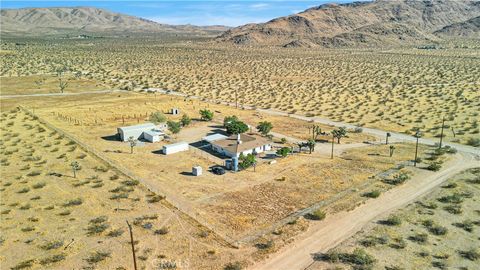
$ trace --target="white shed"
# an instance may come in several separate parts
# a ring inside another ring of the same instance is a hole
[[[176,143],[163,146],[162,153],[163,151],[163,154],[167,155],[183,151],[187,151],[189,148],[189,146],[187,142],[180,142]]]
[[[164,139],[165,133],[163,132],[159,129],[154,129],[150,130],[144,131],[143,135],[144,139],[150,142],[158,142]]]
[[[196,166],[192,167],[192,175],[197,176],[203,175],[202,174],[202,167],[200,166]]]
[[[128,141],[129,138],[132,137],[136,140],[141,139],[143,138],[143,134],[145,131],[154,129],[157,127],[152,123],[144,123],[144,124],[122,127],[117,128],[117,131],[120,137],[121,142],[122,141]]]

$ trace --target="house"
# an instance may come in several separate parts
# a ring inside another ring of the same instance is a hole
[[[271,142],[265,138],[255,135],[251,135],[239,134],[237,135],[233,135],[229,137],[211,142],[212,150],[229,157],[238,157],[242,154],[245,155],[253,153],[257,153],[256,154],[271,150]]]
[[[132,137],[136,140],[145,139],[151,142],[155,142],[157,139],[160,140],[160,135],[163,137],[165,134],[162,135],[160,134],[162,129],[166,128],[167,124],[163,123],[156,125],[152,123],[145,123],[131,126],[121,127],[117,128],[118,135],[121,141],[128,141],[129,138]],[[150,133],[145,137],[145,132]]]
[[[162,150],[163,154],[167,155],[183,151],[187,151],[189,148],[189,146],[187,142],[180,142],[176,143],[167,145],[164,145]]]

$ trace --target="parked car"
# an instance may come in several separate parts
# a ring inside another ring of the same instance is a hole
[[[221,175],[225,174],[225,169],[219,166],[215,166],[211,168],[212,173],[216,174],[217,175]]]

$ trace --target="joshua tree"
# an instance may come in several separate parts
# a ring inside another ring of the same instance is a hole
[[[390,138],[391,136],[391,135],[388,131],[386,134],[386,145],[388,145],[389,136]]]
[[[390,145],[389,149],[390,151],[390,157],[392,157],[395,149],[395,146],[394,145]]]
[[[74,162],[71,162],[70,166],[71,166],[73,173],[75,179],[76,177],[76,173],[79,169],[80,171],[81,166],[80,165],[77,161],[73,161]]]
[[[416,136],[416,145],[415,152],[414,167],[416,167],[418,152],[418,145],[419,139],[422,135],[420,131],[418,130],[417,130],[414,136],[415,138]]]
[[[131,150],[131,154],[133,154],[133,150],[134,148],[137,144],[136,138],[135,140],[133,136],[132,136],[128,138],[128,140]]]
[[[63,92],[64,94],[64,91],[67,87],[68,86],[68,82],[62,81],[62,79],[59,79],[59,88],[62,94]]]
[[[316,142],[319,135],[324,135],[327,133],[323,132],[322,133],[321,127],[318,125],[314,125],[310,127],[309,128],[310,131],[311,129],[312,139],[313,140]]]
[[[347,131],[345,127],[341,127],[337,129],[332,131],[332,134],[334,138],[337,138],[337,143],[340,144],[340,141],[342,137],[347,137]]]
[[[309,152],[310,154],[314,151],[316,142],[314,141],[316,140],[310,139],[309,139],[306,144],[309,149]]]
[[[444,131],[445,117],[443,117],[442,120],[441,132],[440,137],[439,149],[443,148],[442,147],[443,137]]]
[[[258,131],[260,131],[261,134],[265,136],[270,132],[273,127],[272,123],[271,123],[267,121],[262,121],[264,122],[260,122],[257,127],[256,127]]]
[[[332,133],[332,140],[331,155],[331,159],[333,159],[334,147],[334,142],[336,137],[334,131],[336,130],[333,130]]]

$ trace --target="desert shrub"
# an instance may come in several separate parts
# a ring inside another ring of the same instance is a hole
[[[45,187],[46,185],[46,183],[44,182],[38,182],[40,183],[35,183],[32,187],[35,189],[39,189]]]
[[[224,270],[242,270],[242,266],[240,262],[236,261],[238,262],[229,263],[225,265]]]
[[[107,236],[112,237],[116,237],[121,236],[124,232],[123,230],[119,229],[114,229],[107,233]]]
[[[32,177],[33,176],[37,176],[41,174],[41,172],[39,171],[32,171],[30,172],[26,175]]]
[[[448,205],[443,208],[446,211],[452,214],[456,214],[457,215],[462,213],[463,212],[461,208],[461,205],[457,204],[453,204],[455,205]]]
[[[385,270],[403,270],[406,269],[399,266],[395,266],[391,265],[393,266],[385,266]]]
[[[59,262],[65,259],[66,257],[63,253],[61,254],[56,254],[46,258],[40,260],[39,263],[42,265],[47,265]]]
[[[168,227],[163,227],[154,231],[154,234],[159,235],[164,235],[168,233],[169,231]]]
[[[255,247],[259,248],[257,249],[265,250],[270,249],[272,248],[274,244],[273,241],[269,240],[268,241],[260,242],[255,244]]]
[[[448,229],[447,228],[436,224],[431,220],[426,220],[421,223],[428,229],[428,231],[431,233],[438,236],[441,235],[445,235],[448,231]]]
[[[378,198],[380,196],[381,192],[378,190],[372,190],[374,191],[367,192],[362,194],[363,197],[372,198]]]
[[[456,183],[449,183],[447,184],[442,186],[442,188],[449,189],[455,188],[459,185]]]
[[[406,247],[407,243],[401,238],[393,238],[391,243],[388,245],[392,248],[397,249],[404,249]]]
[[[16,192],[18,193],[22,194],[20,193],[26,193],[30,191],[30,188],[26,187],[23,188]]]
[[[440,269],[447,269],[447,265],[446,262],[440,261],[433,261],[432,264],[433,267]]]
[[[370,236],[360,241],[360,244],[366,247],[370,247],[378,245],[382,245],[387,244],[388,240],[388,238],[384,236],[380,237]]]
[[[463,197],[462,195],[458,193],[453,193],[455,194],[440,197],[438,200],[439,201],[443,203],[448,203],[459,204],[463,202]]]
[[[29,226],[21,228],[22,233],[23,232],[28,232],[36,230],[34,229],[36,228],[32,226]]]
[[[313,220],[322,220],[326,217],[326,213],[323,211],[319,209],[318,209],[306,215],[306,218]]]
[[[476,261],[480,259],[480,252],[476,249],[469,249],[471,250],[462,251],[458,251],[460,255],[461,256],[466,259],[473,261]]]
[[[113,181],[114,180],[120,179],[118,178],[120,177],[116,174],[111,176],[110,177],[109,179]]]
[[[47,242],[39,247],[42,249],[45,250],[50,250],[59,248],[63,246],[64,242],[60,240],[54,240],[56,241],[51,241]]]
[[[96,235],[101,233],[105,231],[105,230],[109,228],[109,225],[105,223],[91,223],[87,228],[87,235],[90,236]]]
[[[118,193],[120,194],[115,194],[109,197],[109,199],[113,200],[122,199],[126,199],[130,196],[129,195],[128,193]]]
[[[31,205],[28,203],[23,205],[18,209],[23,210],[27,210],[31,208]]]
[[[333,263],[340,262],[347,264],[349,264],[359,266],[366,266],[373,265],[376,261],[374,257],[368,254],[365,250],[358,248],[353,251],[353,253],[338,253],[334,252],[328,253],[325,257],[324,255],[324,259]]]
[[[32,259],[27,260],[23,261],[12,267],[11,266],[11,270],[18,270],[30,268],[33,266],[34,260]]]
[[[127,186],[135,186],[139,184],[139,181],[137,180],[133,180],[133,179],[131,180],[126,180],[122,181],[122,185],[123,184]]]
[[[431,162],[426,168],[427,170],[434,171],[439,171],[441,168],[441,163],[437,162]]]
[[[109,169],[106,167],[101,166],[98,166],[94,167],[94,170],[97,172],[108,172]]]
[[[459,228],[461,228],[468,232],[473,232],[474,228],[474,223],[470,220],[465,220],[462,222],[458,222],[451,224]]]
[[[391,215],[386,219],[380,222],[383,224],[391,226],[397,226],[401,225],[402,221],[400,217],[395,215]]]
[[[75,198],[77,199],[73,199],[68,201],[61,206],[65,207],[68,207],[81,205],[83,203],[83,199],[79,198]]]
[[[160,201],[166,198],[164,197],[166,196],[158,195],[152,195],[154,196],[150,196],[147,200],[147,202],[151,203],[155,203]]]
[[[409,237],[409,241],[410,240],[417,243],[422,244],[426,243],[428,239],[428,235],[425,233],[418,233]]]
[[[466,142],[466,144],[472,146],[476,147],[480,147],[480,139],[478,138],[469,138]]]
[[[383,182],[392,185],[398,185],[403,183],[407,180],[411,178],[410,177],[407,173],[401,173],[394,176],[393,179],[384,179]]]
[[[90,256],[85,259],[89,264],[96,264],[104,260],[109,257],[110,257],[110,252],[102,251],[95,251],[95,252],[90,255]]]
[[[57,215],[63,216],[67,216],[71,214],[71,211],[67,210],[61,212]]]

